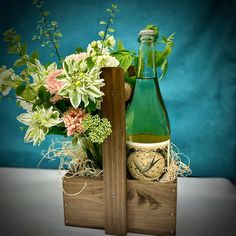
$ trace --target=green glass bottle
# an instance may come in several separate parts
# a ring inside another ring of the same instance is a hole
[[[155,44],[156,38],[154,30],[142,30],[139,34],[139,43],[138,66],[137,78],[135,83],[135,87],[132,99],[126,113],[126,126],[127,148],[128,157],[127,162],[128,169],[131,175],[136,179],[151,181],[157,180],[161,178],[169,164],[170,142],[170,127],[166,108],[163,101],[158,82],[155,61],[156,61]]]

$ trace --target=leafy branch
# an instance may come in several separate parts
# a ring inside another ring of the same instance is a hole
[[[59,52],[59,38],[63,36],[58,28],[58,23],[55,21],[48,22],[50,21],[46,20],[50,13],[49,12],[44,10],[43,5],[44,2],[41,0],[34,0],[33,5],[34,3],[35,7],[39,9],[40,15],[40,20],[37,21],[38,24],[36,28],[38,31],[38,35],[34,35],[32,39],[33,40],[39,40],[41,44],[42,47],[46,47],[47,48],[52,52],[50,56],[56,55],[61,63],[62,59],[62,58]]]
[[[111,32],[112,33],[116,31],[114,29],[110,27],[111,26],[109,25],[114,23],[115,12],[118,12],[119,10],[116,4],[112,4],[111,7],[112,8],[107,8],[106,10],[109,14],[108,20],[106,21],[100,21],[101,26],[102,25],[106,25],[105,30],[100,32],[100,36],[102,37],[102,47],[101,51],[102,51],[104,47],[104,43],[107,36],[108,32]]]

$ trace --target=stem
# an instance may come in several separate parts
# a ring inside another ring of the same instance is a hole
[[[51,42],[52,43],[55,50],[57,56],[62,67],[61,59],[62,61],[61,55],[60,57],[59,51],[55,44],[53,37],[50,30],[49,29],[48,24],[43,14],[42,6],[40,9],[39,7],[41,15],[43,19],[43,22],[49,34],[49,35]]]
[[[110,23],[110,21],[112,17],[112,15],[114,11],[114,9],[112,9],[112,13],[111,11],[110,15],[108,19],[108,22],[105,29],[104,35],[102,39],[102,46],[101,53],[102,53],[104,46],[104,42],[106,38],[107,33]]]

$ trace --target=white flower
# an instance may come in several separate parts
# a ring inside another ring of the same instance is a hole
[[[101,68],[104,67],[115,67],[119,66],[119,62],[116,58],[109,55],[102,55],[97,57],[95,62],[97,66]]]
[[[68,63],[73,60],[76,61],[85,60],[88,56],[89,55],[85,52],[80,52],[82,53],[74,54],[73,54],[66,56],[65,61]]]
[[[54,126],[62,122],[62,120],[59,116],[59,112],[57,111],[52,111],[53,107],[50,107],[50,108],[46,110],[45,108],[37,108],[37,110],[33,112],[28,111],[28,113],[24,113],[18,116],[17,120],[26,125],[29,126],[24,138],[25,142],[33,142],[33,146],[38,145],[44,140],[45,140],[45,137],[48,132],[50,127]]]
[[[9,93],[11,89],[10,82],[12,82],[14,78],[15,75],[13,69],[7,69],[7,67],[3,65],[0,69],[0,94],[1,92],[3,96],[9,95],[7,94]]]
[[[57,70],[57,64],[55,63],[50,64],[46,69],[42,64],[41,64],[39,60],[35,60],[35,64],[31,63],[32,62],[27,62],[28,72],[31,77],[32,75],[33,80],[32,87],[37,91],[40,87],[45,85],[45,81],[50,73],[51,72]]]
[[[103,45],[101,40],[97,40],[99,41],[94,41],[90,44],[88,45],[87,50],[87,54],[92,57],[99,55],[109,55],[109,49]]]
[[[114,47],[116,43],[116,41],[113,35],[111,36],[109,36],[106,40],[107,46],[110,48],[114,48]]]
[[[22,107],[24,110],[28,111],[32,111],[33,104],[32,106],[32,104],[25,101],[20,97],[18,96],[16,97],[17,101],[17,102],[21,108]]]
[[[85,108],[89,104],[89,100],[96,102],[105,94],[99,90],[104,84],[102,79],[100,79],[100,69],[96,65],[91,68],[88,67],[86,61],[80,60],[82,61],[76,61],[72,60],[67,63],[65,60],[63,63],[63,71],[61,75],[56,79],[62,80],[64,84],[60,90],[58,94],[66,98],[69,98],[72,105],[75,109],[79,106],[81,102],[84,102]]]

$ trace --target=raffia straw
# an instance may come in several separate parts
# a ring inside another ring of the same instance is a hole
[[[66,170],[69,175],[63,176],[66,178],[72,178],[76,176],[91,177],[100,177],[103,175],[103,171],[99,169],[92,168],[90,164],[91,164],[91,160],[87,158],[85,153],[80,145],[73,146],[71,142],[72,141],[68,141],[61,139],[54,139],[50,145],[47,150],[43,150],[42,153],[42,158],[38,164],[37,167],[39,168],[42,163],[45,159],[50,160],[55,160],[59,158],[60,162],[60,163],[58,168],[59,174],[61,170]],[[83,187],[80,191],[79,191],[75,193],[67,193],[62,184],[62,191],[67,195],[72,196],[80,194],[86,187],[86,181]]]
[[[60,162],[58,169],[59,173],[62,170],[67,170],[69,175],[65,176],[65,178],[72,178],[76,176],[85,177],[103,177],[103,170],[91,168],[91,160],[87,158],[87,157],[81,146],[79,144],[75,146],[72,145],[71,141],[67,141],[62,139],[54,139],[51,144],[48,148],[48,150],[43,150],[42,153],[43,157],[38,164],[38,168],[45,159],[50,160],[55,160],[59,158]],[[178,176],[185,177],[189,176],[192,172],[190,168],[190,158],[184,154],[180,152],[178,147],[173,143],[171,143],[170,158],[170,165],[166,169],[164,175],[156,181],[165,183],[172,182],[176,180]],[[80,194],[86,187],[86,181],[81,190],[75,193],[67,193],[62,184],[62,190],[65,194],[73,196]],[[186,159],[186,163],[182,160],[185,158]]]
[[[185,177],[189,176],[192,172],[190,168],[190,158],[184,154],[180,152],[178,147],[173,143],[171,143],[171,152],[170,159],[171,161],[169,167],[166,168],[166,171],[162,177],[159,181],[160,182],[166,183],[168,182],[172,182],[176,180],[178,176]],[[182,159],[185,158],[187,159],[187,164],[184,163]]]

